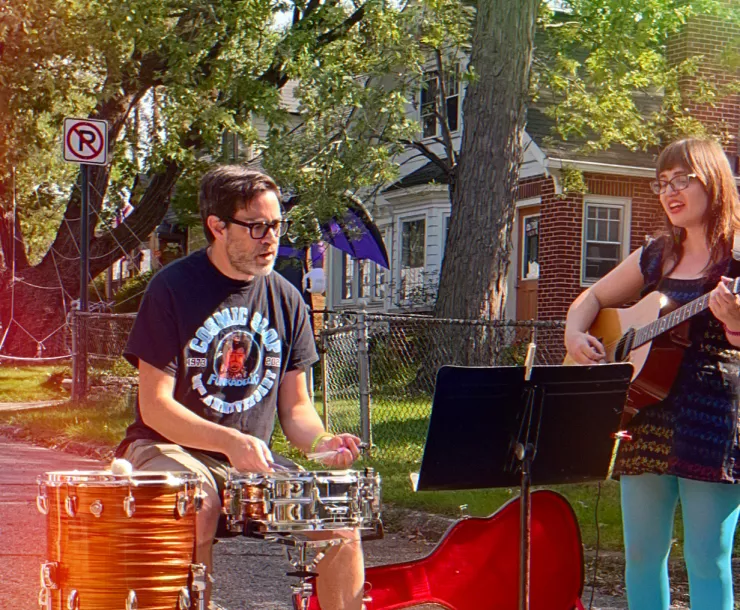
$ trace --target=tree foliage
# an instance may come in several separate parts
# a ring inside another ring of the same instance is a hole
[[[511,230],[516,196],[515,181],[501,193],[501,158],[516,172],[522,160],[523,123],[500,121],[497,117],[521,113],[524,106],[535,104],[554,121],[553,133],[544,144],[550,146],[562,141],[576,141],[583,154],[619,144],[631,150],[653,150],[680,135],[714,132],[723,139],[737,137],[725,125],[704,125],[691,115],[692,103],[714,103],[737,90],[737,79],[728,83],[716,75],[738,66],[738,40],[730,41],[723,56],[711,60],[722,63],[718,72],[703,70],[710,58],[699,55],[669,58],[669,40],[700,14],[739,24],[737,2],[724,0],[699,0],[689,3],[679,0],[564,0],[556,13],[547,2],[539,2],[539,11],[514,21],[503,16],[524,13],[524,4],[511,0],[479,0],[473,29],[479,34],[472,40],[467,95],[463,108],[463,147],[457,152],[447,132],[435,140],[415,140],[409,144],[445,172],[453,206],[435,313],[452,317],[500,316],[506,297],[506,277],[511,249]],[[525,37],[536,26],[535,48],[531,63],[522,62],[519,69],[530,78],[529,91],[503,102],[498,93],[509,88],[514,77],[509,70],[485,70],[492,63],[503,66],[508,55],[526,52],[506,46],[505,42]],[[459,39],[442,36],[430,39],[431,54],[443,58],[445,46],[458,44]],[[474,172],[462,181],[460,171],[472,150],[477,157],[471,162],[491,169],[487,172]],[[466,131],[476,129],[475,138],[489,140],[488,146],[465,149]],[[487,91],[489,104],[470,104],[470,94]],[[444,109],[444,96],[438,91],[437,108]],[[485,233],[488,245],[470,236]],[[439,73],[451,68],[438,61]],[[487,115],[487,128],[479,119]]]
[[[0,324],[5,328],[25,314],[23,304],[39,300],[34,290],[59,288],[38,319],[58,319],[78,293],[76,259],[79,255],[80,196],[76,167],[60,163],[60,130],[64,116],[88,116],[109,121],[110,165],[91,169],[91,273],[93,277],[141,241],[160,222],[177,182],[176,199],[183,215],[193,214],[193,187],[204,165],[220,159],[223,133],[233,133],[259,153],[259,160],[282,184],[301,194],[301,208],[296,213],[305,231],[315,230],[315,219],[334,214],[344,203],[346,193],[391,178],[397,142],[415,129],[404,113],[404,88],[382,86],[382,79],[401,66],[413,66],[419,57],[418,45],[409,25],[410,14],[379,0],[340,2],[333,0],[290,2],[267,0],[85,0],[33,0],[3,4],[0,10],[0,235],[5,271],[0,270]],[[286,104],[281,91],[293,79],[299,79],[297,111]],[[135,209],[118,227],[110,220],[127,202]],[[24,293],[11,310],[8,295]]]

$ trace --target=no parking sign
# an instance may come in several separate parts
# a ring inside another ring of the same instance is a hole
[[[107,152],[108,148],[107,137],[107,121],[76,118],[64,118],[64,161],[83,164],[100,165],[107,165]]]

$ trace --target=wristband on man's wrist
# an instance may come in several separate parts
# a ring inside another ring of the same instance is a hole
[[[723,327],[726,334],[730,336],[736,337],[740,337],[740,331],[734,331],[729,329],[726,324],[723,323]]]
[[[334,435],[325,431],[318,434],[314,439],[311,444],[309,452],[311,453],[315,452],[318,445],[321,441],[333,437]]]

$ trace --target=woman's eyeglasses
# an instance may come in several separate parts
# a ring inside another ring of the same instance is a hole
[[[247,228],[252,239],[259,240],[264,238],[267,234],[268,230],[272,230],[278,237],[284,236],[288,231],[291,225],[291,220],[282,220],[271,222],[260,221],[258,222],[247,222],[238,220],[230,216],[222,218],[223,221],[228,222]]]
[[[697,174],[693,173],[687,174],[680,174],[667,181],[663,180],[655,180],[650,183],[652,191],[656,194],[661,194],[665,193],[669,185],[670,185],[673,191],[676,192],[684,190],[688,187],[692,178],[697,178]]]

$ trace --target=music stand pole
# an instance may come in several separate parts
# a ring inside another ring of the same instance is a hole
[[[531,466],[535,451],[535,446],[529,442],[517,442],[515,448],[515,456],[521,463],[520,508],[521,512],[520,519],[520,585],[519,606],[520,610],[529,610],[530,605],[531,553]],[[525,370],[524,375],[525,383],[529,385],[536,354],[535,329],[533,329],[524,364]],[[535,390],[530,386],[525,389],[528,396],[527,405],[534,410]],[[529,412],[530,422],[534,412]]]
[[[529,610],[530,605],[531,551],[531,466],[535,447],[530,443],[525,444],[517,443],[515,451],[517,459],[521,462],[520,512],[520,571],[519,606],[520,610]]]
[[[540,534],[532,530],[533,514],[531,499],[532,485],[549,485],[603,480],[607,478],[613,454],[612,434],[618,427],[633,370],[632,365],[624,363],[577,367],[569,366],[532,366],[534,347],[530,347],[525,367],[442,367],[438,372],[432,412],[418,484],[421,491],[520,487],[520,554],[518,600],[519,610],[543,609],[543,596],[536,593],[538,570],[543,570],[542,558],[532,554],[531,543]],[[465,400],[465,417],[461,417],[460,401]],[[465,467],[472,463],[481,464],[480,468],[472,469]],[[532,463],[537,458],[537,469]]]

